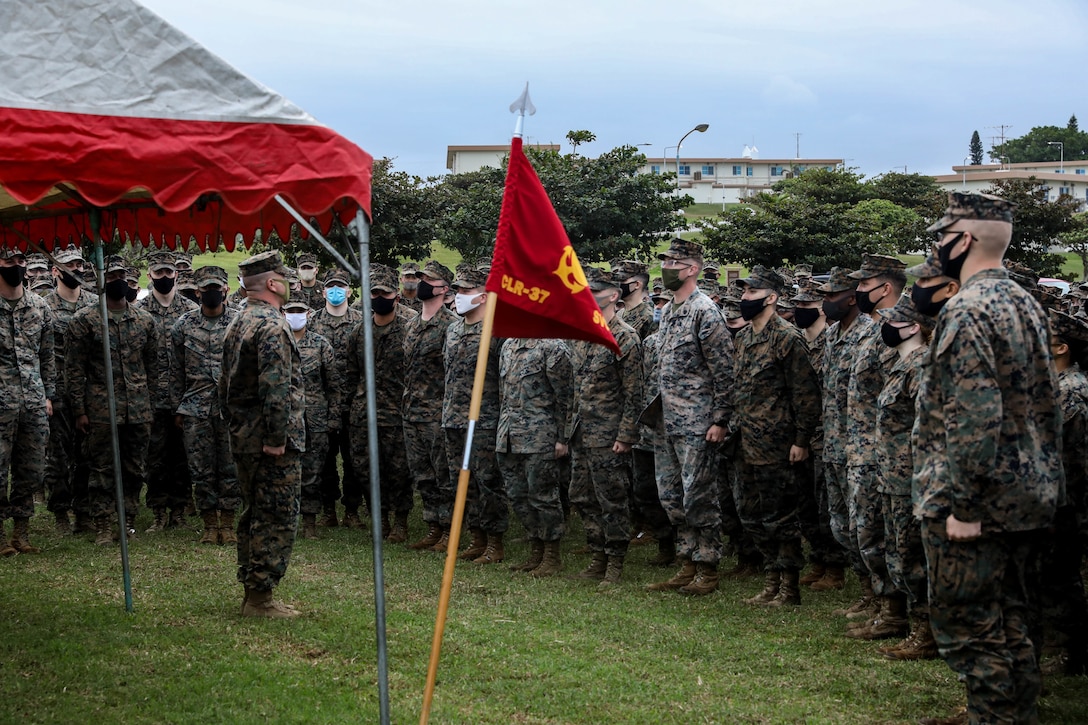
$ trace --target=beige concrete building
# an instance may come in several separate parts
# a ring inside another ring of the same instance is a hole
[[[510,150],[510,144],[501,145],[472,145],[448,146],[446,168],[451,173],[465,173],[478,170],[485,167],[501,168],[503,159],[507,156]],[[560,144],[526,144],[523,148],[532,148],[542,150],[560,151]]]
[[[680,192],[693,196],[695,203],[729,204],[737,202],[761,192],[770,191],[774,184],[809,169],[816,168],[833,169],[843,164],[843,159],[761,159],[744,156],[736,158],[681,157],[677,181]],[[676,159],[648,158],[642,169],[643,173],[658,174],[677,171]]]
[[[1044,186],[1048,201],[1055,201],[1062,193],[1071,196],[1083,205],[1088,204],[1088,161],[1055,162],[1024,163],[952,166],[953,174],[934,176],[937,183],[948,191],[982,192],[991,187],[997,179],[1027,179],[1033,177]]]

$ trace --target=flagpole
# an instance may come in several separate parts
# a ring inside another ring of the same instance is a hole
[[[470,463],[475,425],[479,417],[490,349],[494,316],[497,303],[497,293],[487,292],[484,315],[471,398],[462,466],[460,470],[450,531],[436,623],[433,638],[420,723],[424,725],[428,723],[449,602],[470,476]]]

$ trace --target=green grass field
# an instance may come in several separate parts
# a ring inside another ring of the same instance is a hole
[[[140,534],[130,545],[135,612],[124,611],[118,548],[93,546],[90,536],[61,538],[52,532],[48,513],[32,519],[32,536],[44,553],[0,560],[0,640],[3,644],[0,721],[16,723],[370,723],[379,719],[370,530],[320,529],[319,541],[299,541],[278,595],[306,612],[304,617],[289,622],[242,620],[233,548],[197,544],[196,530]],[[642,586],[672,573],[646,565],[654,546],[632,548],[622,584],[612,593],[598,594],[591,583],[562,578],[538,581],[508,571],[505,564],[485,567],[458,562],[430,722],[439,723],[909,723],[926,714],[946,714],[962,702],[962,687],[941,662],[896,663],[878,656],[877,645],[842,637],[844,620],[830,613],[858,596],[856,582],[843,592],[807,593],[802,607],[771,611],[740,603],[762,586],[758,579],[723,580],[721,591],[704,599],[645,592]],[[444,557],[390,544],[384,551],[392,723],[416,723],[420,712]],[[1042,701],[1044,723],[1083,722],[1088,703],[1084,678],[1053,678]],[[573,574],[585,565],[588,557],[569,553],[584,543],[576,516],[564,541],[565,571]],[[519,526],[511,526],[506,562],[523,560],[528,551]],[[424,533],[418,515],[412,519],[412,537]],[[146,510],[137,519],[140,532],[151,522]]]

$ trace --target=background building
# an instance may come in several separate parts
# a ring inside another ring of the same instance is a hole
[[[465,173],[479,170],[484,167],[501,168],[503,159],[509,154],[510,144],[500,145],[470,145],[448,146],[446,167],[450,173]],[[549,150],[558,152],[561,148],[559,144],[524,144],[525,149],[531,148],[541,150]]]
[[[678,178],[679,189],[694,198],[695,203],[725,204],[738,202],[757,193],[769,191],[775,183],[812,168],[834,169],[843,163],[843,159],[762,159],[747,157],[729,158],[681,157]],[[642,169],[644,173],[658,174],[677,171],[676,159],[648,159]]]
[[[1062,194],[1068,194],[1083,205],[1088,202],[1088,161],[1055,162],[1045,162],[952,166],[953,174],[934,176],[935,182],[948,191],[982,192],[991,187],[994,181],[1002,179],[1026,179],[1033,177],[1042,184],[1049,201],[1054,201]]]

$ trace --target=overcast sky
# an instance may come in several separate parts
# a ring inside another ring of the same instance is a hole
[[[564,144],[567,130],[588,128],[598,140],[579,150],[591,156],[621,144],[651,143],[643,152],[657,158],[697,123],[709,123],[710,129],[685,141],[683,155],[733,157],[753,143],[762,158],[794,158],[798,131],[802,158],[844,158],[868,177],[892,170],[946,174],[967,155],[971,133],[978,129],[987,150],[994,135],[1019,136],[1038,125],[1064,125],[1074,112],[1088,130],[1084,74],[1088,61],[1088,3],[1081,0],[994,0],[984,3],[955,0],[776,0],[577,0],[142,0],[144,4],[237,68],[280,93],[376,157],[391,156],[396,169],[423,176],[445,173],[447,145],[508,143],[515,123],[507,108],[527,82],[538,113],[526,120],[526,142]]]

